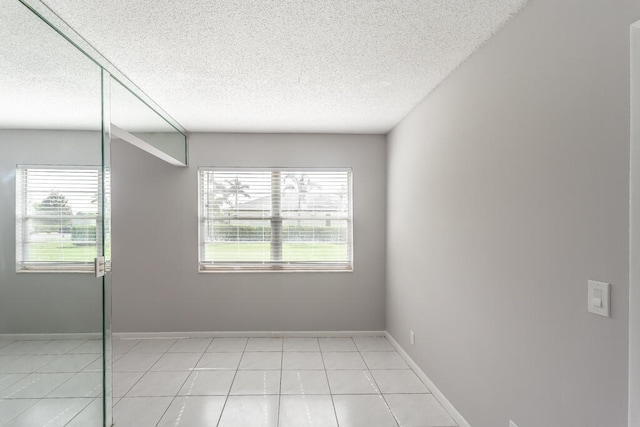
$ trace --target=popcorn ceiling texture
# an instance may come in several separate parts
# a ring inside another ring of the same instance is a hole
[[[0,0],[0,129],[84,129],[101,130],[101,85],[100,68],[87,58],[16,0]]]
[[[109,60],[190,131],[311,132],[383,133],[389,131],[421,100],[525,4],[526,0],[209,0],[131,0],[44,0],[47,4]]]

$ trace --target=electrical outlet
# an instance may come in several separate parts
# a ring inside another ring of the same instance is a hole
[[[413,346],[415,346],[415,332],[412,330],[410,330],[410,344]]]
[[[518,427],[515,422],[514,422],[511,420],[509,420],[509,427]]]

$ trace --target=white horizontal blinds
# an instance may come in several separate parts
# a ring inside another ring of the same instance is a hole
[[[29,167],[19,166],[17,170],[17,201],[16,205],[17,231],[17,262],[19,270],[38,269],[65,270],[83,269],[91,265],[97,253],[98,224],[101,199],[99,184],[100,172],[98,168],[82,167]]]
[[[111,263],[111,183],[110,168],[105,167],[102,173],[104,174],[104,183],[103,188],[100,188],[100,181],[98,181],[99,191],[104,191],[104,196],[102,200],[98,200],[99,205],[98,209],[97,236],[96,234],[97,252],[98,256],[105,256],[106,260],[106,267],[107,271],[110,271]],[[104,224],[104,237],[102,234],[103,230],[100,218]],[[102,243],[104,246],[104,252],[102,252]]]
[[[270,262],[271,223],[271,171],[224,171],[201,171],[201,196],[203,213],[206,219],[204,226],[204,261],[220,263],[253,263],[264,264]]]
[[[319,264],[348,264],[351,258],[350,231],[350,179],[348,171],[300,171],[284,171],[282,175],[282,204],[281,213],[283,220],[282,232],[283,242],[282,262],[299,263],[311,262]]]
[[[351,173],[347,170],[234,169],[200,169],[201,266],[234,266],[280,268],[351,268]]]

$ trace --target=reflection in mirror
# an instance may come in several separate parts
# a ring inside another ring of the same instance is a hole
[[[103,426],[103,298],[103,281],[90,274],[91,261],[102,249],[101,222],[102,213],[100,176],[102,157],[101,69],[19,2],[14,0],[0,0],[0,104],[0,426],[29,425]]]
[[[111,121],[111,128],[113,135],[130,143],[169,163],[180,166],[186,166],[187,162],[186,141],[186,136],[177,130],[135,95],[115,79],[111,79],[110,85]]]

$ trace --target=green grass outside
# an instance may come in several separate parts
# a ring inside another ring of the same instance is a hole
[[[205,261],[211,261],[215,260],[221,262],[234,262],[238,261],[259,262],[270,260],[270,243],[207,243],[205,249]],[[285,243],[283,245],[283,261],[343,261],[347,259],[347,246],[343,244],[325,243]]]
[[[96,245],[84,246],[80,246],[65,242],[43,242],[41,243],[32,243],[29,247],[29,252],[27,261],[40,262],[92,262],[97,255],[96,249]],[[108,254],[111,252],[107,250]]]
[[[215,255],[216,261],[226,262],[243,261],[255,262],[270,261],[270,243],[206,243],[205,261],[212,261]],[[48,242],[30,244],[29,261],[39,261],[92,262],[96,255],[96,246],[77,246],[72,243]],[[283,261],[343,261],[347,259],[347,248],[345,244],[322,243],[283,243]]]

